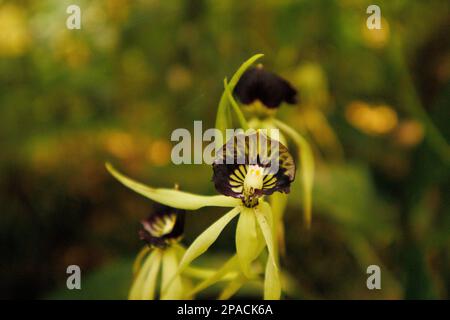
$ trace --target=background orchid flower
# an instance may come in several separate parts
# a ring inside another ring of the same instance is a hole
[[[189,299],[193,297],[192,284],[191,280],[196,279],[203,280],[208,279],[216,273],[210,269],[194,267],[187,267],[181,275],[178,271],[178,265],[186,250],[179,242],[183,236],[185,216],[185,210],[160,204],[154,213],[141,222],[142,228],[139,232],[139,238],[147,243],[137,256],[133,266],[133,282],[129,294],[129,299],[138,300],[150,300],[156,298],[156,289],[161,288],[159,299]],[[154,195],[164,203],[168,203],[167,196],[177,195],[185,198],[184,208],[190,208],[202,205],[197,201],[204,200],[207,206],[212,203],[222,206],[228,205],[222,197],[198,197],[179,191],[177,186],[173,190],[167,189],[160,189],[155,193],[156,189],[151,189],[124,176],[115,170],[111,165],[106,164],[108,171],[127,187],[153,200]],[[237,275],[232,272],[226,272],[216,280],[233,280]],[[162,273],[162,281],[158,287],[157,278],[160,269]],[[174,205],[181,204],[176,199]]]
[[[146,219],[142,221],[142,228],[139,232],[140,239],[145,241],[147,245],[141,250],[136,259],[133,268],[133,282],[129,294],[129,299],[136,300],[150,300],[155,298],[158,285],[157,281],[160,270],[162,274],[162,282],[159,287],[164,287],[166,283],[175,277],[166,291],[160,293],[159,299],[186,299],[190,297],[187,294],[189,287],[188,279],[183,279],[180,275],[176,275],[179,259],[183,252],[182,247],[176,245],[182,236],[184,228],[184,211],[161,205],[156,211]]]
[[[265,70],[260,63],[256,67],[252,67],[246,70],[239,80],[234,89],[233,94],[238,98],[239,102],[243,105],[246,112],[256,114],[262,116],[273,115],[282,103],[293,104],[297,104],[297,92],[289,82],[275,74]]]

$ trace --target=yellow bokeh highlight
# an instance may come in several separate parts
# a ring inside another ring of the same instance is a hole
[[[388,105],[371,105],[365,102],[359,101],[354,101],[347,106],[345,112],[345,116],[348,122],[361,131],[369,135],[383,135],[392,131],[396,126],[398,122],[398,117],[396,111]]]
[[[424,129],[422,124],[414,120],[406,120],[401,122],[395,132],[395,142],[403,147],[409,148],[414,146],[418,144],[423,140],[424,134]]]
[[[0,56],[13,57],[19,56],[25,53],[31,42],[31,37],[28,29],[26,16],[24,10],[17,6],[8,4],[0,6]]]
[[[89,47],[86,42],[82,39],[71,35],[70,32],[63,32],[59,37],[56,42],[55,47],[55,57],[59,60],[61,60],[71,68],[74,69],[84,66],[88,64],[91,58],[91,51]]]
[[[329,104],[328,85],[326,76],[322,67],[316,63],[306,63],[296,68],[292,76],[292,82],[294,86],[299,89],[300,103],[309,107],[313,107],[325,109]]]
[[[381,17],[381,29],[371,29],[367,28],[366,22],[365,20],[361,28],[361,31],[364,42],[368,47],[373,48],[381,48],[385,47],[389,40],[390,36],[390,29],[389,24],[387,20]]]
[[[166,141],[161,139],[162,140],[157,140],[152,143],[148,149],[146,153],[146,157],[148,161],[157,166],[163,166],[168,164],[170,160],[171,149],[171,145]]]
[[[104,139],[104,143],[105,149],[115,156],[119,158],[125,159],[131,157],[135,152],[135,145],[133,139],[131,135],[124,132],[114,131],[105,135]]]
[[[166,77],[166,81],[169,88],[173,91],[180,91],[189,88],[192,84],[192,76],[190,70],[181,65],[172,65],[168,71]]]

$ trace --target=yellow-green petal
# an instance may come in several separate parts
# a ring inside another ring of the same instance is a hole
[[[235,198],[223,196],[224,195],[206,196],[197,195],[190,193],[184,192],[173,189],[169,189],[159,188],[155,189],[133,180],[117,171],[111,164],[107,163],[106,166],[107,170],[118,180],[124,185],[143,196],[160,203],[177,209],[194,210],[207,206],[228,207],[235,207],[240,204],[240,200]]]
[[[144,257],[149,253],[150,249],[148,246],[146,246],[142,248],[138,254],[133,264],[133,277],[136,277],[138,273],[141,268]]]
[[[274,217],[273,210],[269,203],[268,203],[265,201],[260,201],[259,205],[254,209],[256,209],[263,214],[267,221],[270,227],[273,229]]]
[[[266,266],[265,278],[264,291],[264,299],[273,300],[278,300],[281,295],[281,287],[278,268],[277,263],[278,260],[275,255],[276,255],[271,225],[267,218],[267,215],[272,215],[271,211],[265,214],[261,209],[261,206],[264,206],[262,210],[266,211],[270,210],[270,206],[266,203],[263,202],[260,206],[255,208],[255,214],[260,228],[265,239],[269,254],[268,259]]]
[[[166,288],[165,292],[161,292],[161,300],[174,300],[185,299],[184,294],[181,276],[177,274],[178,264],[178,260],[176,256],[176,252],[174,248],[169,248],[164,250],[162,260],[162,288]],[[167,285],[170,280],[171,282],[170,286]],[[173,281],[172,280],[173,277],[175,277]]]
[[[288,197],[286,193],[275,192],[277,193],[273,193],[270,197],[269,200],[272,210],[274,222],[283,220],[284,212],[287,205],[287,201]]]
[[[241,207],[235,207],[215,222],[202,233],[198,236],[186,251],[180,263],[179,269],[179,273],[183,272],[186,267],[195,259],[206,251],[216,240],[222,231],[225,227],[235,216],[239,214]]]
[[[233,280],[237,275],[236,271],[239,267],[239,263],[238,260],[237,255],[234,255],[220,268],[214,273],[203,281],[198,284],[190,293],[191,296],[205,289],[226,277],[230,274],[234,274]]]
[[[188,277],[203,280],[211,278],[212,276],[216,274],[217,270],[213,269],[206,268],[192,267],[190,266],[185,268],[183,275],[185,275]],[[229,281],[233,279],[237,276],[237,272],[230,272],[226,274],[219,280],[224,281]]]
[[[279,271],[275,264],[270,257],[269,257],[266,263],[265,277],[264,286],[264,300],[279,300],[281,295],[281,288]]]
[[[247,278],[252,278],[254,275],[251,269],[251,264],[257,257],[260,253],[258,249],[260,247],[259,240],[257,236],[257,231],[254,211],[249,208],[243,207],[240,215],[236,230],[236,248],[237,254],[242,271]]]
[[[277,252],[276,256],[279,256],[278,251],[281,255],[285,255],[285,244],[284,227],[284,223],[283,218],[285,209],[287,205],[287,195],[283,193],[275,193],[270,196],[269,200],[272,211],[273,217],[273,224],[272,228],[274,236],[275,249]]]
[[[228,83],[226,79],[224,81],[224,86],[225,92],[232,107],[239,121],[239,123],[242,129],[247,130],[249,129],[249,126],[245,117],[242,111],[239,107],[233,96]]]
[[[303,198],[304,204],[303,203],[305,223],[307,227],[310,227],[312,215],[312,193],[314,178],[314,159],[313,154],[311,148],[309,144],[299,133],[289,126],[283,122],[274,118],[273,120],[276,126],[283,131],[294,141],[298,147],[299,152],[300,164],[300,172],[302,181],[303,193]]]
[[[133,282],[129,295],[129,300],[140,300],[145,299],[149,300],[154,299],[154,296],[156,284],[156,280],[159,269],[161,258],[160,250],[153,250],[147,257],[141,269]]]
[[[221,131],[225,138],[226,129],[231,127],[231,123],[228,97],[225,89],[220,100],[217,112],[216,119],[215,128]],[[228,89],[232,92],[239,80],[243,73],[257,60],[263,56],[263,54],[256,54],[242,64],[240,67],[232,77],[228,85]],[[218,149],[222,146],[217,144],[218,140],[216,144],[216,149]]]
[[[148,271],[148,274],[145,280],[142,291],[142,299],[145,300],[151,300],[155,299],[155,291],[157,284],[157,278],[161,263],[162,253],[160,250],[155,250],[155,259],[152,263]]]
[[[153,260],[154,262],[155,251],[152,251],[146,258],[146,259],[142,267],[134,277],[131,287],[129,292],[128,299],[133,300],[141,299],[140,298],[140,293],[141,293],[145,278],[152,263]]]
[[[237,277],[226,286],[220,294],[218,298],[218,300],[228,300],[248,281],[246,277],[242,275],[241,275]]]

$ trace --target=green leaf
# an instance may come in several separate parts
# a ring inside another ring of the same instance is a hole
[[[181,276],[177,275],[178,264],[178,260],[176,256],[176,252],[174,248],[168,248],[163,252],[162,265],[162,288],[167,288],[163,295],[161,292],[161,300],[175,300],[184,299],[183,292],[184,294],[182,283]],[[170,286],[167,286],[168,282],[174,277],[175,277]]]
[[[260,250],[257,249],[261,247],[258,238],[254,211],[251,209],[243,207],[240,215],[236,230],[236,248],[237,254],[242,271],[247,278],[252,278],[254,275],[251,269],[251,264],[257,257],[260,253]]]
[[[165,189],[161,188],[155,189],[133,180],[120,173],[110,164],[106,162],[106,167],[109,172],[124,185],[143,196],[160,203],[175,208],[189,210],[195,210],[206,206],[229,207],[235,207],[241,203],[239,199],[221,195],[211,196],[203,196],[172,189]]]
[[[223,137],[226,137],[226,129],[231,127],[231,119],[229,109],[229,102],[226,90],[224,90],[220,100],[217,112],[216,119],[215,128],[221,131]],[[263,54],[256,54],[246,61],[240,67],[232,77],[227,87],[231,93],[232,92],[243,73],[257,60],[263,56]],[[216,149],[220,149],[219,140],[216,143]]]
[[[187,250],[182,259],[179,266],[179,273],[183,272],[186,267],[195,259],[206,251],[216,240],[222,231],[229,222],[236,216],[240,213],[241,207],[235,207],[219,219],[209,227],[201,234],[197,237]]]
[[[280,299],[281,293],[281,287],[276,255],[275,248],[271,226],[267,218],[268,215],[272,216],[271,212],[266,212],[271,210],[269,205],[264,202],[258,206],[254,209],[257,220],[260,228],[264,237],[268,249],[269,255],[266,266],[265,278],[264,287],[264,299],[269,300],[276,300]]]
[[[274,118],[273,120],[276,126],[283,131],[292,139],[297,146],[299,151],[300,167],[300,171],[302,183],[303,191],[303,199],[304,217],[306,225],[309,229],[311,223],[312,213],[312,192],[314,180],[314,159],[313,154],[311,148],[309,144],[299,133],[289,126],[283,122]]]

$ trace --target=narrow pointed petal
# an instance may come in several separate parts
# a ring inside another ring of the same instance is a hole
[[[186,267],[195,259],[206,251],[216,240],[222,231],[229,222],[236,216],[240,213],[241,207],[236,207],[224,215],[209,227],[201,234],[198,236],[186,251],[180,263],[179,269],[179,273],[183,272]]]
[[[282,221],[283,219],[285,209],[287,205],[287,195],[283,193],[273,193],[270,197],[269,199],[270,205],[272,209],[273,217],[274,221]]]
[[[233,96],[228,83],[226,79],[225,78],[224,83],[225,92],[230,103],[239,121],[239,123],[242,129],[247,130],[249,129],[249,126],[245,117],[242,111],[239,107],[236,101]]]
[[[193,287],[193,283],[192,280],[186,277],[182,277],[182,284],[184,293],[183,294],[183,300],[193,300],[196,298],[193,296],[188,294],[191,292]]]
[[[274,236],[275,248],[280,254],[284,256],[285,252],[285,248],[284,223],[283,219],[284,213],[287,203],[287,195],[282,193],[275,193],[271,195],[269,201],[272,209],[273,219],[273,228],[272,226]]]
[[[144,263],[142,267],[137,274],[134,280],[131,288],[129,294],[128,298],[131,300],[138,300],[143,299],[143,295],[144,289],[147,283],[147,279],[151,269],[155,267],[159,268],[159,250],[153,250],[146,258]],[[154,293],[154,286],[150,296],[153,297]]]
[[[231,122],[229,108],[229,103],[226,91],[224,91],[221,97],[218,108],[216,118],[215,128],[216,128],[222,132],[223,136],[225,136],[225,131],[227,128],[231,128]],[[263,54],[256,54],[246,61],[240,67],[232,77],[228,85],[229,89],[232,93],[235,87],[243,73],[257,60],[263,56]],[[219,143],[216,147],[217,149],[221,147]]]
[[[171,246],[175,249],[177,259],[180,261],[186,250],[183,245],[182,245],[179,243],[175,243]]]
[[[285,252],[285,242],[284,223],[283,219],[284,213],[287,203],[287,195],[280,193],[275,193],[271,195],[269,200],[272,211],[273,217],[273,224],[272,228],[274,236],[275,250],[284,256]],[[276,256],[279,257],[278,253]]]
[[[191,296],[205,289],[226,277],[230,274],[236,274],[236,272],[239,268],[239,264],[238,260],[237,255],[234,255],[219,269],[209,277],[203,281],[198,284],[190,293]],[[233,279],[236,277],[234,275]]]
[[[281,295],[281,286],[279,276],[279,272],[272,260],[272,259],[268,258],[266,265],[265,275],[264,288],[264,300],[279,300]]]
[[[263,214],[267,221],[270,227],[273,228],[274,218],[273,210],[271,206],[265,201],[260,201],[260,203],[257,209],[258,209],[258,212],[260,212]]]
[[[142,299],[145,300],[151,300],[155,299],[155,293],[157,277],[160,267],[162,255],[160,250],[155,250],[154,262],[153,260],[148,271],[148,274],[145,280],[142,290]]]
[[[152,263],[155,259],[155,251],[152,251],[146,258],[145,262],[144,263],[135,276],[130,290],[129,292],[128,299],[133,300],[141,299],[140,298],[140,294],[142,291],[143,284],[149,269]]]
[[[150,249],[148,246],[143,247],[141,250],[138,254],[133,264],[133,276],[136,277],[141,268],[144,257],[149,253]]]
[[[262,212],[260,208],[256,207],[255,210],[256,217],[260,228],[265,239],[269,254],[268,259],[266,266],[265,278],[264,291],[264,298],[271,300],[279,300],[281,293],[281,287],[278,268],[277,264],[278,258],[277,260],[271,225],[267,218],[267,213]],[[266,208],[270,208],[267,203],[264,203],[265,207],[264,210],[269,210]]]
[[[228,207],[234,207],[240,204],[240,200],[221,195],[209,196],[202,196],[180,191],[174,189],[152,188],[129,178],[117,171],[111,164],[107,163],[106,166],[107,170],[118,180],[124,185],[143,196],[167,206],[179,209],[194,210],[207,206]]]
[[[309,229],[311,223],[312,213],[312,192],[314,180],[314,159],[312,151],[310,146],[308,142],[298,133],[292,128],[283,122],[274,118],[273,120],[276,126],[283,131],[287,135],[297,144],[299,152],[300,164],[300,171],[303,190],[303,200],[304,216],[306,225]]]
[[[274,244],[272,230],[271,225],[263,211],[261,210],[262,209],[257,207],[253,210],[255,210],[255,214],[260,228],[264,237],[269,253],[270,256],[275,256]]]
[[[252,278],[254,275],[251,269],[251,264],[257,257],[260,253],[259,247],[261,247],[258,238],[254,211],[252,209],[243,207],[239,219],[237,226],[236,233],[236,248],[237,254],[242,271],[247,278]]]
[[[178,264],[178,260],[176,256],[176,252],[174,248],[169,248],[164,251],[162,262],[162,288],[168,288],[165,292],[161,294],[161,300],[178,300],[184,298],[183,293],[184,293],[183,289],[181,276],[177,275]],[[175,277],[170,286],[167,287],[168,282],[173,278],[171,277]]]
[[[228,284],[219,295],[218,300],[227,300],[229,299],[244,285],[247,280],[245,276],[241,275],[235,279]]]
[[[206,268],[192,267],[187,267],[183,273],[183,275],[186,275],[187,277],[194,278],[202,280],[208,279],[215,275],[217,271],[218,270]],[[237,276],[237,272],[229,272],[220,279],[218,280],[223,281],[229,281],[233,279]]]

